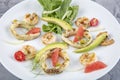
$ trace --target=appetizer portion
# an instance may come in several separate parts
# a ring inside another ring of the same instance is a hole
[[[26,45],[21,48],[23,49],[18,50],[20,51],[15,52],[14,57],[16,60],[20,62],[33,59],[35,56],[37,51],[33,46],[29,45]]]
[[[39,37],[40,33],[40,28],[36,28],[35,26],[29,26],[31,25],[24,23],[26,22],[15,20],[14,20],[10,28],[11,33],[13,34],[16,39],[21,40],[25,40],[26,41],[34,39],[38,37]],[[25,34],[21,34],[17,33],[16,28],[21,28],[19,27],[27,29],[29,31]]]
[[[68,67],[70,59],[69,58],[68,54],[66,52],[59,48],[56,48],[50,51],[46,54],[45,54],[41,57],[42,59],[42,63],[41,64],[42,68],[44,71],[45,72],[49,74],[57,74],[62,72]],[[52,62],[53,68],[48,68],[47,63],[46,65],[46,60],[47,58],[51,58]],[[65,61],[61,63],[59,60],[59,56],[60,57]]]
[[[94,62],[97,61],[97,57],[95,53],[85,53],[81,55],[80,58],[80,63],[85,66]]]
[[[82,26],[81,26],[77,29],[73,28],[72,30],[66,30],[66,31],[62,33],[62,40],[69,44],[71,46],[75,47],[76,48],[80,48],[84,47],[88,45],[92,42],[92,37],[89,32],[84,30]],[[75,36],[74,40],[70,40],[69,38],[73,36]]]
[[[97,59],[96,53],[85,53],[81,55],[80,58],[80,63],[85,67],[84,71],[85,73],[89,73],[94,71],[106,68],[108,66],[106,64],[102,62]]]
[[[86,29],[90,27],[93,27],[98,26],[99,22],[97,18],[93,18],[90,20],[86,17],[79,17],[81,18],[77,18],[77,20],[75,22],[76,26],[79,27],[81,25],[85,26],[82,28]]]
[[[44,48],[39,51],[38,52],[35,57],[34,62],[35,64],[39,62],[41,56],[48,51],[52,49],[57,48],[66,49],[68,47],[66,43],[62,42],[54,42],[56,43],[49,44],[44,47]]]
[[[69,57],[65,51],[63,50],[67,48],[67,44],[66,43],[58,42],[59,43],[55,43],[49,44],[39,51],[38,52],[35,57],[34,62],[33,68],[35,68],[40,62],[40,66],[44,71],[45,72],[49,74],[57,74],[62,72],[66,69],[69,64]],[[51,58],[52,62],[53,68],[48,68],[47,63],[46,65],[46,60],[49,58]],[[59,58],[60,57],[65,61],[62,63],[60,63]]]
[[[16,39],[21,40],[25,40],[26,41],[34,39],[38,37],[39,37],[40,33],[40,28],[34,26],[38,23],[39,19],[39,18],[37,14],[35,13],[31,14],[26,14],[24,20],[25,21],[13,20],[12,24],[10,28],[11,33],[13,34]],[[28,30],[28,32],[24,34],[19,34],[16,30],[16,28],[23,28],[27,30]]]
[[[98,37],[97,36],[95,40],[93,40],[93,42],[91,44],[83,48],[75,50],[76,53],[86,52],[92,50],[101,44],[106,38],[108,34],[105,32],[101,32],[103,33],[100,33]]]

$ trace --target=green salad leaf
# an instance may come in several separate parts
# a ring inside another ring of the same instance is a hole
[[[45,11],[49,11],[53,10],[57,8],[61,5],[62,1],[63,0],[38,0],[38,1],[43,7]]]
[[[70,10],[72,10],[72,12],[70,16],[69,17],[70,21],[74,20],[77,15],[79,7],[78,5],[76,6],[69,7]]]
[[[42,30],[45,32],[52,32],[61,34],[62,30],[62,28],[55,24],[49,23],[47,24],[49,25],[44,25],[42,26]]]
[[[64,16],[63,20],[64,20],[70,24],[72,25],[72,22],[75,18],[78,12],[79,6],[70,6],[68,9],[68,10]]]
[[[61,3],[61,7],[59,11],[57,11],[57,16],[58,14],[59,19],[62,19],[63,15],[65,14],[68,9],[71,2],[71,0],[64,0],[62,4]]]

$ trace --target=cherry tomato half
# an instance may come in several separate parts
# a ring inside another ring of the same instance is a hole
[[[20,62],[25,61],[25,56],[23,52],[21,51],[17,51],[16,53],[15,51],[14,57],[16,60]]]
[[[99,22],[97,18],[92,18],[90,22],[90,26],[97,26]]]

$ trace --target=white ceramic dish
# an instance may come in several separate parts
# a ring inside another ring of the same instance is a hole
[[[116,42],[112,45],[107,47],[99,47],[93,50],[93,51],[97,53],[97,55],[101,61],[105,62],[108,66],[107,68],[87,74],[82,71],[68,72],[66,72],[66,71],[58,75],[40,75],[36,77],[34,76],[36,75],[31,72],[31,67],[32,67],[29,61],[27,62],[17,62],[13,57],[15,51],[16,51],[23,46],[21,45],[30,44],[34,46],[38,49],[40,49],[45,46],[40,42],[40,38],[17,45],[11,45],[6,43],[5,40],[10,41],[16,41],[16,40],[11,34],[9,30],[9,28],[13,19],[17,19],[21,20],[26,13],[30,13],[35,12],[41,16],[42,10],[42,8],[37,1],[38,0],[26,0],[18,4],[9,10],[1,17],[0,22],[1,31],[0,32],[1,36],[0,37],[0,50],[1,48],[0,59],[1,63],[3,64],[6,69],[19,78],[23,79],[24,80],[92,80],[97,79],[101,77],[111,70],[116,64],[118,62],[120,54],[119,51],[120,45],[119,30],[120,32],[119,24],[116,19],[112,16],[110,12],[109,12],[104,8],[96,3],[89,0],[73,0],[72,5],[74,4],[78,4],[80,7],[78,17],[82,16],[86,16],[90,18],[95,17],[99,19],[101,25],[111,34],[115,41]],[[79,68],[79,58],[80,54],[76,54],[72,52],[74,50],[71,50],[74,48],[72,48],[68,50],[67,50],[71,60],[71,64],[72,66],[71,68],[75,69]],[[40,26],[42,25],[42,22],[41,22],[37,25]]]

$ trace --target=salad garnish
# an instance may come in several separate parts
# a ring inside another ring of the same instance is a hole
[[[43,6],[44,10],[42,16],[43,17],[51,17],[55,18],[60,19],[72,25],[74,23],[72,21],[74,20],[78,12],[79,7],[77,6],[79,5],[70,6],[71,0],[38,0],[41,5]],[[48,22],[48,25],[45,25],[45,23],[42,27],[43,31],[46,32],[53,32],[59,34],[63,33],[62,32],[62,28],[60,26],[53,23]]]

